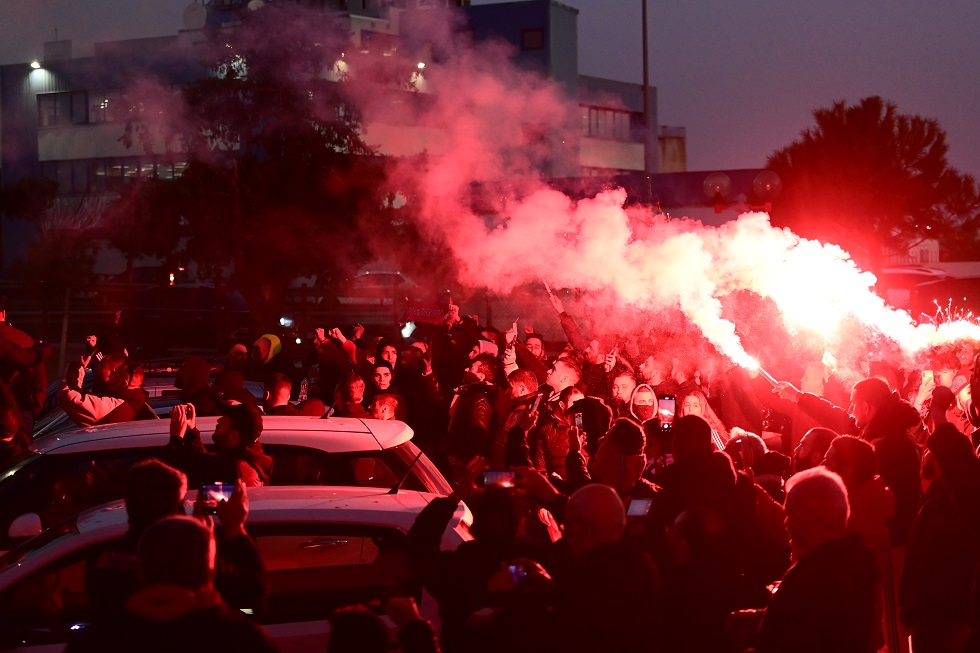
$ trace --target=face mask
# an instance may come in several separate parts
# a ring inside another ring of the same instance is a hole
[[[652,405],[634,405],[633,410],[634,413],[641,422],[641,423],[653,418],[656,414],[656,407]]]
[[[481,381],[478,376],[472,372],[467,370],[463,373],[463,377],[462,379],[464,383],[473,383]]]

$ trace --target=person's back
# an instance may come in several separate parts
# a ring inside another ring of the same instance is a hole
[[[126,603],[126,613],[118,623],[94,624],[77,633],[65,650],[70,653],[93,651],[146,651],[153,652],[212,653],[217,650],[248,651],[275,651],[276,647],[259,627],[247,621],[242,614],[228,607],[214,588],[212,582],[215,566],[215,545],[212,532],[196,518],[175,515],[161,520],[145,529],[138,546],[139,568],[142,586]]]
[[[787,484],[786,521],[796,562],[786,573],[767,608],[760,630],[757,653],[818,653],[835,652],[866,653],[870,651],[874,617],[875,590],[878,577],[872,552],[862,544],[858,536],[845,532],[849,510],[846,489],[839,476],[820,467],[796,474]]]
[[[625,508],[615,490],[603,484],[592,484],[577,490],[569,500],[565,516],[567,546],[573,562],[555,576],[556,609],[558,629],[557,637],[565,651],[641,651],[655,652],[660,650],[663,602],[658,571],[652,557],[622,539],[626,524]]]

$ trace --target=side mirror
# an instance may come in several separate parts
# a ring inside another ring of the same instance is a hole
[[[35,513],[26,513],[19,516],[12,521],[7,534],[9,538],[28,538],[36,536],[42,533],[43,527],[40,517]]]

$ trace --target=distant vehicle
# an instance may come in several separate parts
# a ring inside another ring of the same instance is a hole
[[[133,306],[123,309],[120,318],[120,331],[132,354],[138,356],[163,354],[174,348],[215,350],[220,340],[237,329],[249,326],[251,314],[242,295],[234,291],[217,291],[214,287],[197,285],[165,285],[146,289],[136,294]]]
[[[337,608],[355,603],[380,604],[392,596],[414,596],[424,619],[436,617],[436,602],[426,593],[404,554],[404,538],[419,513],[438,495],[405,489],[391,495],[385,489],[338,487],[266,487],[248,489],[250,508],[246,528],[255,540],[267,570],[271,594],[266,609],[255,608],[255,617],[283,652],[323,650],[329,633],[328,616]],[[60,651],[72,631],[82,629],[92,622],[91,608],[84,589],[85,563],[127,531],[127,516],[122,500],[84,511],[0,557],[0,649],[22,651]],[[452,550],[471,538],[468,530],[473,518],[462,504],[442,536],[442,549]],[[192,502],[189,496],[184,508],[189,512]]]
[[[389,311],[396,310],[407,297],[413,297],[419,293],[417,284],[398,271],[365,271],[343,281],[337,289],[336,300],[339,305],[358,309],[376,308]]]
[[[18,537],[32,535],[91,506],[122,497],[126,472],[133,464],[148,458],[161,456],[169,440],[169,418],[127,422],[65,431],[38,438],[21,458],[0,474],[0,550],[8,550]],[[402,422],[336,418],[323,420],[315,417],[265,416],[261,441],[264,451],[274,459],[271,485],[322,485],[391,488],[404,477],[402,488],[448,495],[452,489],[433,463],[411,442],[413,430]],[[208,446],[218,417],[200,417],[197,422]]]

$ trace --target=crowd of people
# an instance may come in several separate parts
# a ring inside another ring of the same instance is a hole
[[[184,360],[177,381],[182,402],[171,414],[171,442],[160,460],[131,470],[128,502],[131,531],[120,554],[129,567],[122,586],[133,599],[108,610],[127,626],[92,630],[69,650],[114,648],[144,638],[184,647],[131,605],[196,599],[171,611],[179,619],[220,624],[227,639],[255,651],[273,647],[262,631],[226,609],[243,594],[262,592],[262,561],[248,545],[246,488],[268,483],[271,462],[260,445],[263,414],[401,420],[412,426],[415,443],[443,472],[455,490],[425,507],[406,538],[406,551],[423,585],[440,606],[439,637],[410,602],[395,600],[390,607],[405,651],[871,651],[980,651],[980,617],[977,576],[980,565],[980,412],[970,399],[980,388],[977,342],[963,341],[932,351],[917,370],[903,370],[885,361],[868,362],[865,377],[847,387],[819,355],[759,353],[775,384],[754,369],[720,366],[703,346],[682,348],[656,332],[586,336],[556,294],[548,294],[567,341],[556,347],[531,328],[495,331],[452,305],[443,323],[420,325],[411,338],[371,337],[364,328],[315,330],[315,356],[306,362],[287,359],[275,334],[227,344],[218,365],[199,357]],[[79,426],[139,419],[149,410],[140,366],[122,353],[97,351],[93,341],[84,358],[69,365],[58,401]],[[217,474],[240,479],[235,495],[217,511],[225,532],[215,535],[213,523],[177,514],[188,480]],[[336,614],[330,650],[387,650],[387,637],[374,611],[356,605]],[[36,399],[15,391],[15,377],[3,405],[12,407],[4,441],[24,444]],[[472,540],[453,551],[440,550],[441,535],[462,501],[473,510]],[[24,370],[44,359],[44,349],[25,342],[0,348],[4,370]],[[213,436],[216,452],[206,451],[195,423],[198,415],[222,415]],[[263,383],[264,401],[244,389],[246,380]],[[86,364],[93,368],[94,386],[82,389]],[[179,585],[182,597],[164,594],[159,585]],[[143,476],[170,479],[150,485]]]

